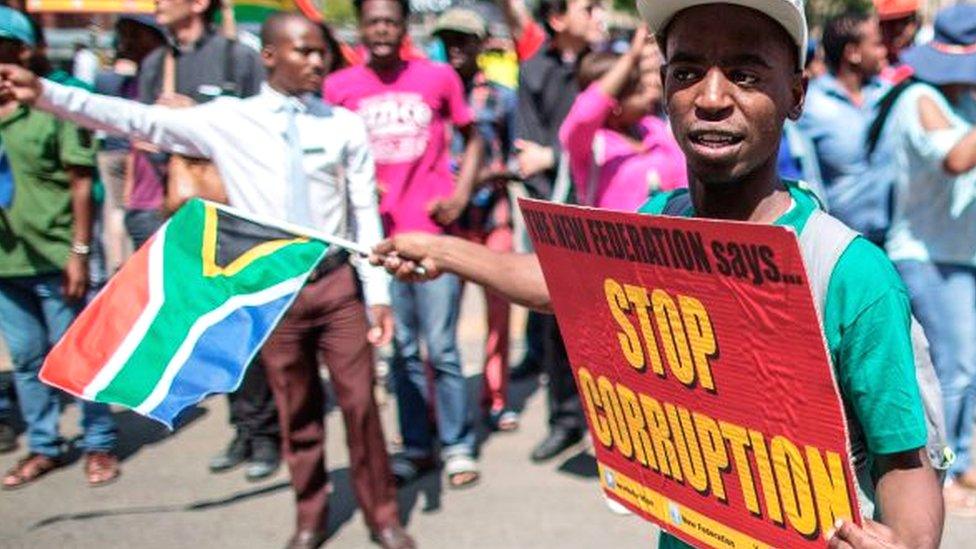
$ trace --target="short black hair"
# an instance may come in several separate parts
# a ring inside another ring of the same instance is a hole
[[[220,13],[222,6],[222,0],[210,0],[210,1],[207,7],[204,11],[202,15],[203,18],[206,23],[210,24],[214,23],[218,13]]]
[[[410,14],[410,4],[409,0],[394,0],[400,5],[404,20],[408,18]],[[353,0],[353,4],[356,14],[357,18],[360,18],[362,14],[362,10],[363,6],[367,0]]]
[[[843,60],[845,50],[848,45],[855,44],[861,41],[864,37],[860,29],[861,25],[873,18],[869,13],[861,11],[849,11],[828,20],[824,25],[821,43],[824,53],[825,63],[832,72],[836,72]]]
[[[276,40],[281,28],[287,21],[293,20],[300,20],[305,21],[314,26],[319,26],[307,19],[304,15],[299,12],[274,12],[265,19],[260,28],[259,34],[262,47],[270,46]]]
[[[556,33],[550,26],[548,20],[551,16],[558,15],[562,15],[566,13],[568,9],[568,4],[570,0],[540,0],[537,7],[537,20],[541,22],[547,32],[551,36]]]

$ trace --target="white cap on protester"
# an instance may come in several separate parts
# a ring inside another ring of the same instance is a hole
[[[650,27],[651,32],[658,33],[666,27],[677,13],[685,9],[701,5],[722,4],[736,5],[753,9],[770,17],[785,29],[796,45],[800,70],[805,66],[808,35],[807,24],[802,0],[643,0],[636,0],[639,11]]]

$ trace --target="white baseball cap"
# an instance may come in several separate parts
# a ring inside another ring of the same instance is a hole
[[[676,14],[685,9],[701,5],[722,4],[738,5],[758,11],[770,17],[784,28],[797,46],[799,70],[805,66],[807,49],[808,29],[802,0],[636,0],[639,12],[648,24],[652,32],[657,33],[663,30],[670,22]]]

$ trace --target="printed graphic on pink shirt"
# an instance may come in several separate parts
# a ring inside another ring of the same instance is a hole
[[[371,141],[371,148],[376,162],[386,164],[413,162],[423,155],[429,143],[430,132],[429,128],[433,115],[431,109],[421,94],[406,92],[390,92],[360,99],[357,113],[365,120]]]
[[[466,103],[462,82],[450,66],[423,61],[408,61],[395,71],[381,75],[364,66],[353,66],[331,74],[324,85],[325,98],[328,102],[351,109],[364,119],[369,136],[371,151],[375,159],[377,181],[381,196],[379,209],[388,235],[412,231],[419,231],[436,234],[445,231],[430,215],[430,205],[439,198],[450,196],[455,187],[450,161],[448,136],[454,127],[468,125],[472,120],[472,115]]]

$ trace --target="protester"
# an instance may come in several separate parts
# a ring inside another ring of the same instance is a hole
[[[99,140],[99,149],[97,155],[99,174],[105,189],[105,198],[102,210],[103,244],[105,248],[106,266],[109,274],[114,273],[132,252],[132,239],[126,231],[125,224],[129,199],[132,193],[132,176],[129,172],[130,144],[126,139],[115,136],[105,136]],[[116,58],[112,68],[97,75],[94,88],[97,93],[133,99],[138,96],[137,73],[140,65],[148,54],[165,43],[165,37],[161,28],[157,26],[153,17],[149,15],[121,15],[116,23]],[[148,238],[148,234],[139,239],[139,245]],[[154,209],[150,215],[157,216],[158,212]],[[137,216],[142,214],[133,212]]]
[[[558,131],[579,92],[576,77],[578,63],[592,45],[605,39],[602,4],[596,0],[542,0],[539,5],[539,13],[549,35],[549,41],[539,52],[520,66],[518,110],[516,120],[516,142],[518,168],[531,197],[564,201],[570,197],[571,189],[568,164],[561,154]],[[532,312],[526,329],[527,355],[518,369],[512,372],[512,377],[523,377],[534,370],[544,370],[548,378],[548,432],[546,437],[536,445],[530,456],[533,461],[544,461],[552,458],[581,440],[586,428],[580,401],[559,330],[553,317]]]
[[[932,357],[941,384],[949,442],[956,455],[944,493],[949,510],[976,517],[976,475],[971,456],[974,413],[976,409],[976,241],[973,237],[976,232],[976,130],[972,129],[976,119],[976,52],[966,47],[976,42],[976,6],[963,4],[942,10],[935,18],[935,38],[929,43],[903,52],[902,58],[914,71],[915,77],[923,81],[905,88],[894,103],[881,137],[883,145],[892,147],[896,178],[894,216],[886,248],[907,285],[914,310],[931,343]]]
[[[828,20],[824,26],[822,45],[829,72],[810,83],[803,115],[799,122],[801,130],[813,141],[831,213],[878,245],[882,245],[888,225],[890,182],[871,178],[867,141],[867,131],[875,115],[877,105],[889,87],[877,78],[886,61],[877,20],[868,14],[847,13]]]
[[[512,147],[517,96],[513,90],[489,81],[486,74],[478,68],[478,55],[487,36],[487,24],[480,14],[468,8],[451,8],[439,16],[432,33],[444,43],[448,60],[461,79],[468,102],[474,116],[474,123],[484,142],[485,161],[478,178],[481,184],[474,192],[465,210],[459,218],[455,233],[474,242],[482,243],[498,252],[512,251],[514,242],[511,205],[506,186],[508,174],[507,161],[513,152]],[[508,301],[490,293],[485,293],[487,327],[481,403],[483,415],[492,429],[503,432],[517,430],[519,423],[519,414],[508,406],[509,332],[510,306]],[[459,134],[452,144],[456,167],[463,163],[464,139]]]
[[[657,195],[640,210],[645,213],[661,213],[673,199],[685,197],[690,204],[683,215],[781,225],[801,233],[818,203],[802,186],[782,182],[776,171],[776,156],[783,120],[801,115],[805,85],[802,69],[807,30],[802,5],[791,0],[743,1],[753,7],[689,0],[670,3],[642,2],[641,10],[658,39],[667,63],[663,82],[668,116],[688,163],[690,190]],[[868,459],[856,461],[860,469],[859,485],[865,504],[873,500],[876,522],[865,516],[862,527],[846,522],[828,535],[830,547],[938,547],[944,518],[937,477],[923,452],[927,437],[925,419],[917,384],[910,332],[910,308],[905,289],[891,265],[878,248],[859,236],[844,250],[830,277],[822,323],[843,403],[863,431]],[[378,245],[371,260],[408,279],[431,277],[443,272],[453,272],[529,306],[550,309],[550,299],[537,258],[531,255],[499,254],[460,239],[420,234],[400,234]],[[664,547],[686,546],[665,533],[659,544]],[[422,277],[415,269],[419,265],[426,270]]]
[[[660,68],[660,55],[656,47],[648,41],[646,29],[640,28],[635,34],[625,54],[592,53],[583,59],[579,70],[578,83],[583,92],[577,97],[560,130],[560,142],[568,155],[577,201],[581,204],[622,211],[633,211],[655,193],[687,186],[684,158],[661,115],[661,82],[655,70],[649,82],[638,69],[643,58],[654,58],[647,66]],[[644,185],[636,184],[643,179]]]
[[[157,103],[177,107],[183,107],[206,102],[221,96],[249,97],[259,92],[265,75],[257,52],[221,34],[213,23],[221,5],[221,0],[161,0],[156,3],[156,22],[167,30],[172,43],[154,51],[145,59],[139,74],[139,101],[146,103]],[[230,407],[230,422],[235,430],[235,436],[223,451],[210,461],[209,467],[212,472],[225,472],[247,461],[245,477],[251,481],[269,477],[278,469],[280,461],[280,435],[274,401],[262,367],[249,368],[238,391],[228,395]],[[138,198],[138,209],[145,213],[131,221],[146,238],[154,232],[162,221],[158,214],[162,201],[162,186],[167,176],[166,155],[149,155],[144,152],[137,152],[133,161],[133,198]],[[163,96],[164,65],[169,54],[175,59],[175,94]]]
[[[13,175],[15,195],[0,224],[0,326],[10,350],[20,411],[27,426],[28,455],[7,472],[2,481],[3,490],[21,488],[63,465],[66,452],[59,430],[62,393],[40,381],[37,375],[50,346],[57,342],[83,306],[88,284],[88,257],[90,253],[92,214],[91,190],[95,161],[92,135],[37,109],[10,103],[0,106],[0,134]],[[117,457],[112,453],[116,442],[116,425],[107,405],[79,399],[86,480],[90,486],[101,486],[117,478],[120,470]],[[38,41],[28,17],[10,8],[0,7],[0,62],[33,68],[52,81],[75,87],[84,85],[61,71],[54,71],[36,48]]]
[[[370,245],[382,236],[375,200],[374,172],[362,121],[344,109],[320,104],[312,94],[318,91],[329,64],[339,52],[327,51],[321,27],[296,14],[271,15],[262,28],[262,60],[269,71],[268,82],[259,95],[246,100],[228,98],[189,109],[154,107],[66,88],[8,65],[0,69],[5,81],[3,93],[86,125],[152,142],[164,150],[214,159],[225,183],[231,205],[336,235],[355,237],[361,245]],[[346,251],[336,249],[327,255],[261,352],[281,413],[284,448],[298,502],[298,525],[289,547],[316,547],[323,542],[328,489],[324,462],[322,413],[323,399],[316,352],[322,353],[346,423],[354,490],[375,539],[385,547],[413,547],[413,542],[401,527],[378,412],[372,393],[374,377],[369,343],[383,345],[390,339],[393,324],[388,304],[388,276],[362,263],[358,270],[374,325],[371,329]]]
[[[328,102],[354,110],[365,120],[376,164],[381,195],[380,210],[388,235],[410,230],[441,234],[458,219],[470,199],[483,156],[483,144],[466,101],[460,78],[447,66],[421,60],[400,57],[410,5],[406,0],[355,0],[361,38],[370,55],[367,64],[348,68],[329,76],[323,91]],[[409,482],[437,466],[433,433],[439,435],[445,473],[452,488],[472,486],[480,476],[475,457],[475,434],[469,417],[467,392],[456,337],[461,284],[457,277],[449,276],[418,285],[393,282],[392,296],[396,323],[392,364],[404,452],[393,461],[393,471],[400,483]],[[451,173],[448,126],[463,136],[465,146],[456,176]],[[434,406],[420,345],[424,341],[428,360],[434,370]],[[436,430],[430,420],[432,407],[436,415]]]
[[[893,84],[897,84],[903,81],[912,74],[911,66],[902,63],[900,56],[902,51],[911,47],[920,28],[920,0],[872,0],[879,19],[882,41],[886,49],[888,66],[882,73],[882,78]]]

